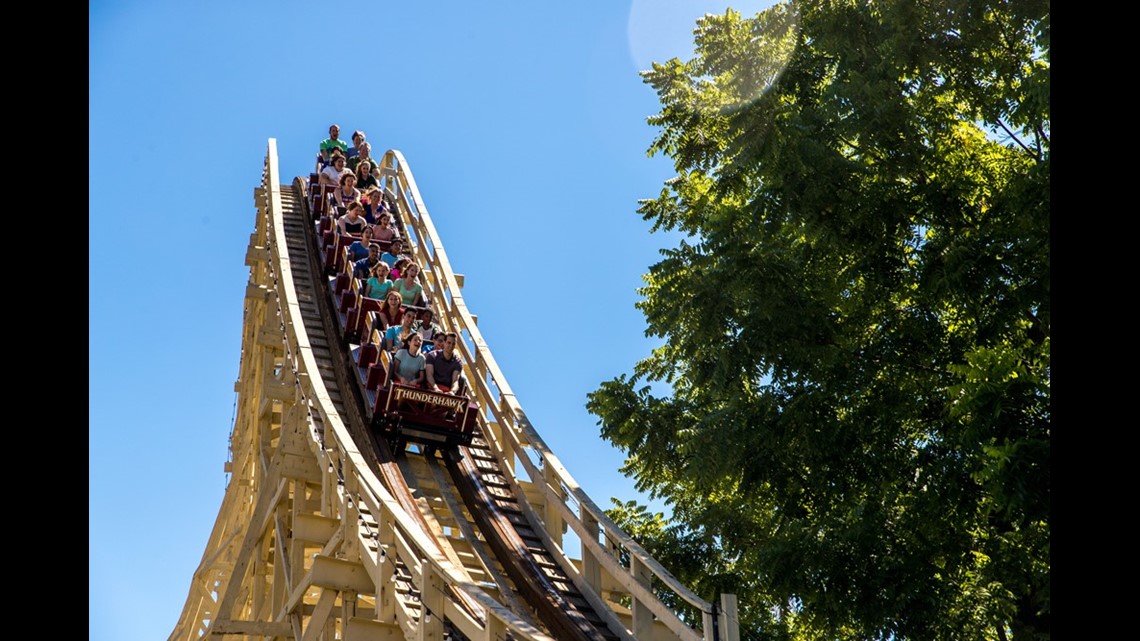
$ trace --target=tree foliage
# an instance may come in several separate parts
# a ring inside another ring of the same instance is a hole
[[[731,11],[697,21],[695,59],[657,63],[642,76],[658,93],[662,108],[649,122],[661,130],[649,152],[671,156],[678,174],[638,210],[658,230],[681,231],[686,238],[651,266],[640,294],[649,334],[665,340],[650,356],[588,396],[604,437],[628,452],[624,472],[674,510],[668,524],[630,503],[612,513],[710,597],[732,591],[741,599],[743,635],[752,639],[1030,639],[1050,636],[1049,3],[1035,0],[833,0],[773,7],[750,19]]]

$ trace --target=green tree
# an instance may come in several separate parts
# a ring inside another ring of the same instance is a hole
[[[649,335],[665,339],[650,356],[588,396],[603,436],[628,453],[624,469],[642,491],[665,499],[674,511],[669,523],[633,504],[619,504],[612,514],[707,595],[734,591],[741,600],[743,635],[751,639],[1049,639],[1050,633],[1049,3],[1035,0],[831,0],[773,7],[748,20],[732,10],[697,21],[695,59],[660,63],[643,74],[663,105],[649,123],[661,129],[649,152],[671,156],[678,174],[638,210],[655,230],[680,231],[684,239],[651,267],[640,292]]]

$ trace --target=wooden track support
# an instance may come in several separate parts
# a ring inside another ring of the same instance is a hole
[[[238,405],[224,470],[229,477],[217,516],[170,641],[190,641],[208,637],[318,641],[380,639],[442,639],[448,629],[475,641],[553,641],[553,636],[493,597],[460,566],[445,537],[436,537],[406,497],[393,495],[397,482],[379,475],[372,443],[353,438],[359,419],[345,404],[357,403],[350,389],[337,389],[324,351],[339,342],[322,329],[318,301],[324,299],[323,282],[314,276],[315,247],[298,245],[312,226],[303,178],[282,189],[277,163],[276,140],[269,140],[260,186],[254,190],[255,224],[244,259],[250,271],[243,304],[242,351],[237,383]],[[440,326],[464,336],[458,347],[474,398],[482,409],[477,422],[527,521],[565,574],[610,629],[622,639],[704,641],[737,641],[735,597],[723,596],[718,609],[683,586],[589,499],[534,430],[496,363],[461,295],[462,277],[454,273],[405,160],[398,151],[388,151],[380,161],[384,189],[396,205],[423,274],[424,292],[435,303]],[[657,598],[666,589],[703,615],[701,622],[684,619]],[[564,528],[572,529],[582,542],[581,561],[571,560],[562,548]]]

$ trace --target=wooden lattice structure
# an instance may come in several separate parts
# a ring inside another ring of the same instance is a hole
[[[229,481],[216,521],[171,641],[220,636],[305,640],[360,639],[552,639],[560,636],[537,615],[541,605],[515,586],[459,493],[441,467],[413,456],[384,462],[371,448],[331,320],[322,277],[309,258],[313,216],[304,177],[282,186],[278,173],[275,140],[270,139],[260,186],[254,191],[257,223],[244,260],[251,270],[245,297],[238,409],[230,444]],[[714,605],[689,591],[623,532],[586,495],[537,434],[498,367],[461,295],[462,277],[454,273],[402,154],[389,150],[381,160],[385,191],[395,202],[441,326],[464,336],[459,347],[472,393],[482,409],[477,422],[492,464],[505,481],[490,489],[512,500],[554,564],[548,569],[585,601],[580,607],[596,614],[599,639],[736,641],[735,597],[723,594]],[[582,545],[575,560],[562,552],[563,531],[572,528]],[[685,611],[675,613],[658,597],[667,592]]]

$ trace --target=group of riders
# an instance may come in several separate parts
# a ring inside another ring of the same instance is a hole
[[[443,332],[434,321],[434,313],[419,281],[420,267],[406,249],[393,203],[386,202],[380,183],[380,168],[363,131],[353,131],[351,146],[340,138],[340,126],[335,123],[329,127],[329,137],[320,143],[317,176],[321,184],[334,186],[331,197],[334,205],[330,210],[338,235],[353,239],[346,252],[352,263],[352,275],[362,283],[360,290],[363,296],[382,301],[371,329],[381,334],[381,348],[389,353],[392,359],[391,375],[394,382],[432,391],[458,395],[465,389],[462,373],[462,361],[457,351],[458,335],[454,332]]]

